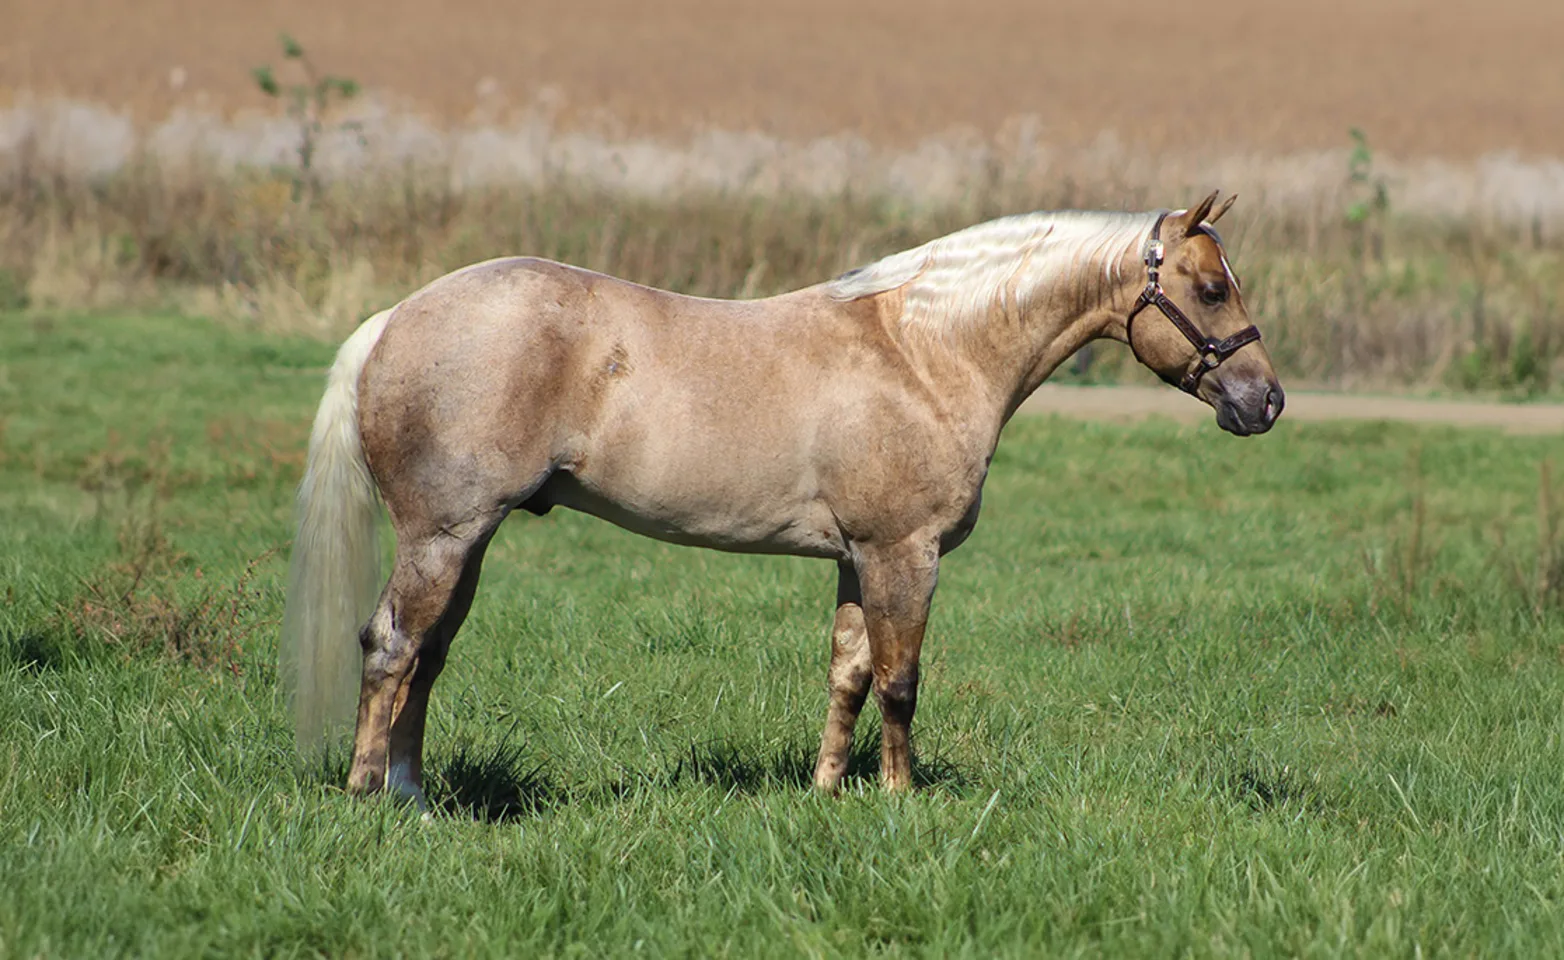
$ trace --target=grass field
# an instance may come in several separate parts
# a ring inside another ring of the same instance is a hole
[[[491,551],[483,590],[434,700],[430,823],[386,803],[351,801],[338,790],[344,771],[296,766],[271,667],[292,488],[330,347],[314,341],[252,337],[183,317],[0,315],[0,704],[0,955],[852,955],[1548,955],[1564,950],[1563,617],[1556,499],[1542,469],[1558,440],[1376,425],[1288,424],[1254,441],[1160,421],[1130,426],[1019,418],[995,458],[979,531],[942,569],[916,737],[920,791],[891,799],[875,789],[876,724],[864,723],[846,795],[824,800],[805,788],[821,718],[833,571],[824,564],[667,548],[575,515],[508,523]]]

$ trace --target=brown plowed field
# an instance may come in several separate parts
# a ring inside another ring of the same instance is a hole
[[[905,143],[962,127],[991,135],[1017,116],[1036,115],[1047,141],[1081,144],[1111,130],[1123,143],[1189,148],[1205,143],[1273,152],[1342,146],[1348,126],[1364,126],[1376,144],[1397,154],[1460,158],[1501,151],[1564,157],[1564,3],[1559,0],[1161,0],[656,0],[578,0],[550,3],[479,0],[8,0],[0,34],[0,99],[35,91],[130,106],[145,119],[182,104],[229,110],[265,105],[249,85],[248,68],[277,56],[277,31],[291,30],[324,67],[359,79],[388,99],[445,120],[463,120],[480,106],[496,119],[555,87],[561,122],[628,134],[678,134],[695,129],[757,130],[792,139],[853,131],[883,143]]]

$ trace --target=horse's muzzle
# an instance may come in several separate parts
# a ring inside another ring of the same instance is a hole
[[[1212,401],[1218,424],[1223,430],[1238,436],[1247,436],[1266,433],[1281,415],[1285,405],[1285,394],[1280,384],[1263,381],[1255,384],[1253,388],[1234,391],[1225,390]]]

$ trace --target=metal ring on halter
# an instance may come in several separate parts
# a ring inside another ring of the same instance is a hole
[[[1148,240],[1143,260],[1148,272],[1148,282],[1126,320],[1126,339],[1135,355],[1140,358],[1133,341],[1132,326],[1135,317],[1148,306],[1155,306],[1195,348],[1197,352],[1177,386],[1186,393],[1195,394],[1205,373],[1218,367],[1241,347],[1262,339],[1259,330],[1252,325],[1227,338],[1217,339],[1203,334],[1167,296],[1160,282],[1160,269],[1165,261],[1165,246],[1160,237],[1160,228],[1170,213],[1164,210],[1159,215]]]

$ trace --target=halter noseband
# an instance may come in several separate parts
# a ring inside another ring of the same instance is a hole
[[[1164,261],[1164,246],[1159,236],[1161,227],[1169,213],[1163,212],[1156,221],[1147,244],[1144,261],[1148,271],[1148,282],[1126,320],[1126,338],[1132,350],[1139,357],[1133,343],[1132,326],[1135,317],[1148,306],[1155,306],[1195,348],[1197,352],[1178,385],[1180,389],[1193,395],[1205,373],[1216,368],[1244,345],[1261,340],[1259,329],[1251,325],[1229,337],[1220,340],[1202,334],[1180,309],[1166,295],[1159,278],[1160,268]],[[1203,226],[1196,228],[1208,233]]]

